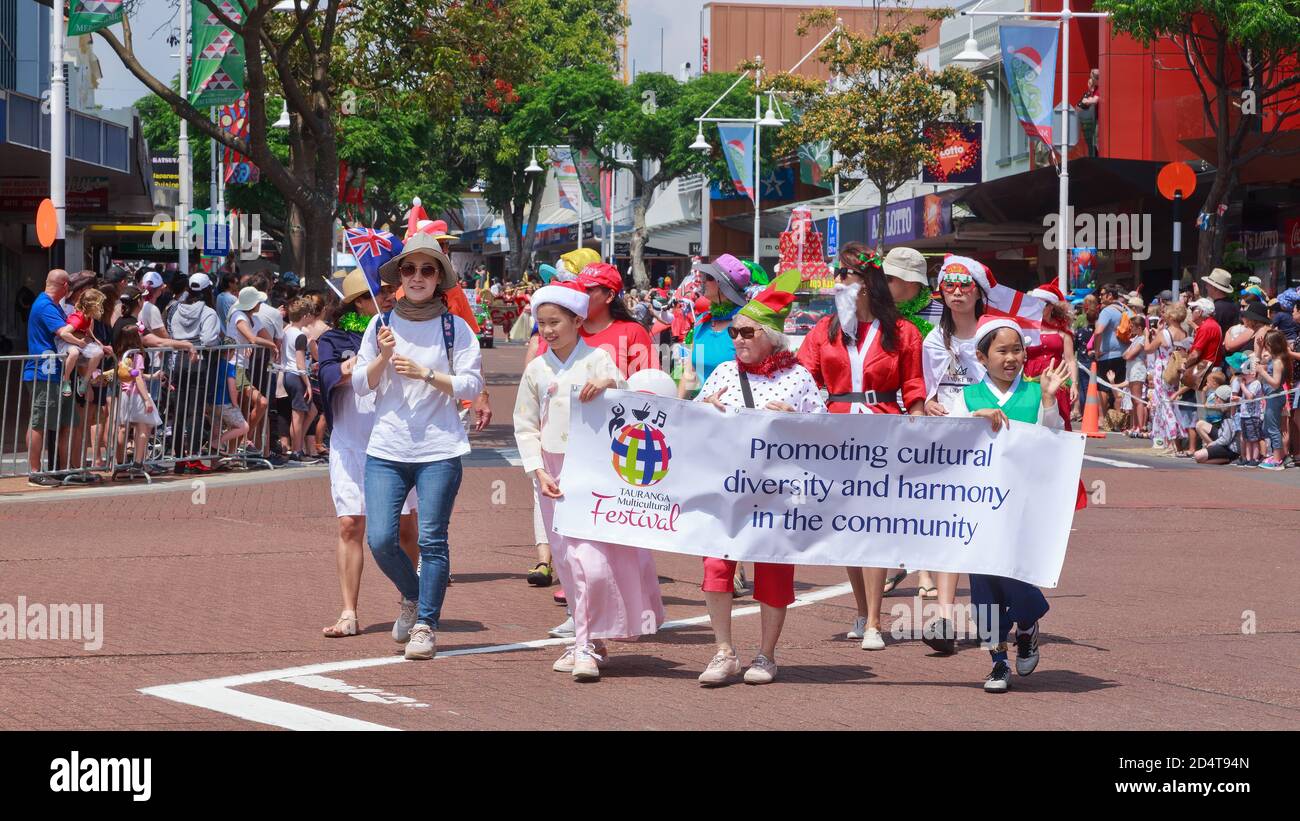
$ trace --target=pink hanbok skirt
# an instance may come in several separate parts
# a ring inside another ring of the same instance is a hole
[[[538,494],[541,512],[553,557],[553,563],[569,602],[574,620],[576,644],[580,646],[598,639],[627,640],[655,633],[665,619],[662,599],[652,551],[623,545],[565,537],[553,531],[556,500]],[[545,469],[563,486],[561,475],[564,455],[542,452]]]

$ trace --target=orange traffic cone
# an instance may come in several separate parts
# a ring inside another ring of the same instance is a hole
[[[1105,434],[1099,430],[1099,418],[1100,410],[1099,393],[1097,385],[1097,366],[1095,362],[1091,366],[1091,376],[1086,396],[1081,432],[1090,438],[1105,438]]]

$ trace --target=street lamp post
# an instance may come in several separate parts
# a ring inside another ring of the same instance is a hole
[[[754,128],[754,220],[753,261],[759,264],[761,251],[761,129],[765,127],[780,127],[789,121],[777,116],[774,92],[768,91],[768,110],[760,117],[762,94],[757,90],[761,82],[761,70],[746,69],[736,81],[711,104],[697,120],[697,136],[689,148],[706,153],[710,152],[712,148],[703,135],[703,124],[707,122],[719,124],[752,124]],[[715,108],[752,72],[755,82],[755,112],[753,118],[712,118],[707,115]],[[835,26],[796,63],[788,70],[792,74],[830,39],[843,29],[842,20],[837,19]],[[707,256],[709,232],[707,222],[710,210],[701,202],[701,254]],[[709,195],[708,180],[701,190],[702,200],[706,202]],[[761,55],[754,59],[761,64]]]
[[[576,165],[576,161],[573,157],[573,148],[568,145],[531,145],[532,157],[530,164],[524,171],[529,174],[539,173],[545,170],[536,162],[536,149],[541,148],[545,150],[566,150],[570,152],[570,159]],[[577,206],[578,226],[577,244],[579,248],[584,247],[584,213],[585,197],[580,187]]]
[[[1057,20],[1061,27],[1061,53],[1060,88],[1061,92],[1060,163],[1058,202],[1058,252],[1057,256],[1058,286],[1063,293],[1068,290],[1068,249],[1073,243],[1073,227],[1072,220],[1067,226],[1069,190],[1068,149],[1070,98],[1068,93],[1070,22],[1072,18],[1105,18],[1110,15],[1105,12],[1074,12],[1069,5],[1069,0],[1062,0],[1062,10],[1058,12],[1013,12],[979,11],[982,0],[973,10],[960,12],[964,15],[1001,18],[1008,17],[1025,17]],[[970,52],[974,41],[972,26],[972,36],[962,54],[982,55],[977,50]]]

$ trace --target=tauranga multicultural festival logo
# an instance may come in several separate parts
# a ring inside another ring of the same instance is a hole
[[[611,437],[612,465],[615,472],[624,482],[635,487],[646,487],[656,484],[667,475],[671,453],[662,428],[667,422],[666,414],[661,410],[656,412],[653,421],[646,421],[652,410],[648,402],[642,409],[632,409],[631,414],[635,421],[629,424],[624,417],[625,411],[621,404],[611,409],[612,417],[608,427]]]

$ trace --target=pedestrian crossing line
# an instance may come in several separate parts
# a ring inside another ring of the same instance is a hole
[[[239,691],[234,688],[276,681],[287,681],[301,685],[306,682],[321,683],[323,674],[377,667],[407,662],[403,655],[325,663],[143,688],[138,691],[144,694],[225,714],[247,721],[293,730],[368,731],[398,729],[272,698]],[[439,652],[434,661],[460,656],[528,650],[571,643],[573,638],[548,639],[460,649]],[[847,582],[818,589],[796,597],[790,608],[802,607],[850,593],[852,588]],[[708,623],[708,614],[665,622],[660,629],[669,630]],[[755,605],[733,610],[733,618],[755,615],[761,609]]]

